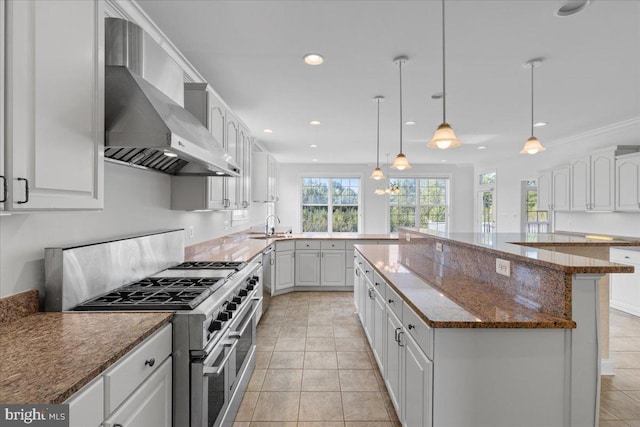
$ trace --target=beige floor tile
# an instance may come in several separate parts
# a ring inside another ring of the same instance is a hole
[[[298,417],[298,409],[300,401],[300,392],[261,392],[259,397],[253,414],[252,421],[297,421]]]
[[[296,338],[285,338],[279,337],[276,342],[274,351],[282,352],[293,351],[305,351],[305,346],[306,338],[302,337]]]
[[[309,352],[310,351],[331,351],[335,352],[336,348],[334,338],[330,337],[308,337],[306,340],[306,344],[305,351]]]
[[[261,391],[265,376],[267,371],[264,369],[254,369],[251,378],[247,387],[247,391],[252,391],[257,392]]]
[[[390,421],[380,392],[342,392],[342,397],[345,421]]]
[[[302,369],[269,369],[266,373],[262,387],[262,391],[301,391],[302,375]]]
[[[256,351],[256,362],[255,369],[267,369],[272,355],[271,351],[264,352],[266,351]]]
[[[628,420],[640,419],[640,406],[637,401],[620,391],[603,391],[601,394],[601,408],[605,409],[618,419],[630,419]],[[601,420],[603,414],[601,410]]]
[[[340,391],[340,382],[338,372],[337,370],[316,370],[306,369],[303,371],[302,386],[302,391]]]
[[[232,427],[250,427],[250,422],[234,422],[232,425]]]
[[[334,325],[334,331],[335,337],[363,337],[364,333],[362,328],[357,326],[348,326]]]
[[[343,414],[341,396],[341,392],[302,392],[300,398],[300,407],[298,419],[301,421],[343,421]]]
[[[625,420],[625,421],[628,426],[629,427],[640,427],[640,420]],[[602,427],[602,423],[601,426]]]
[[[611,377],[611,386],[617,390],[640,390],[640,369],[613,369],[614,376]]]
[[[251,421],[255,407],[259,397],[260,392],[253,392],[247,391],[244,395],[240,405],[236,416],[235,421],[239,422],[244,421]]]
[[[603,420],[599,422],[599,427],[629,427],[629,425],[624,421],[619,421],[621,420],[616,421],[612,420],[613,421]]]
[[[307,327],[307,337],[334,337],[334,327],[327,325],[311,325]]]
[[[273,337],[263,337],[258,335],[256,341],[256,351],[273,351],[277,338]]]
[[[321,314],[309,314],[308,317],[308,324],[311,325],[324,325],[328,326],[333,324],[332,321],[332,317],[331,313],[323,313]]]
[[[389,422],[376,422],[367,421],[363,422],[347,422],[345,423],[345,427],[391,427],[391,423]]]
[[[610,337],[610,351],[640,351],[640,337]]]
[[[269,369],[302,369],[304,364],[305,356],[305,352],[274,352],[272,355],[269,366]]]
[[[340,370],[339,372],[341,391],[379,391],[379,386],[373,370],[364,370]]]
[[[250,423],[250,427],[297,427],[297,422],[293,421],[295,422],[252,422]]]
[[[624,394],[639,402],[640,405],[640,391],[624,391]]]
[[[627,368],[640,368],[640,351],[636,351],[634,352],[610,352],[610,357],[614,369]]]
[[[344,427],[344,422],[311,421],[301,421],[303,422],[298,422],[297,427]]]
[[[337,369],[337,360],[335,352],[306,352],[304,355],[304,369]]]
[[[360,351],[347,352],[337,351],[338,367],[340,369],[372,369],[373,367],[367,353]]]
[[[278,337],[283,338],[302,338],[306,337],[307,333],[307,327],[298,325],[287,325],[281,327],[279,333]]]
[[[340,352],[349,351],[365,351],[369,350],[369,347],[366,338],[350,337],[346,337],[342,338],[335,338],[336,350]]]
[[[281,326],[279,325],[272,324],[268,325],[264,325],[261,323],[257,329],[257,333],[260,337],[267,338],[277,337],[281,329]]]

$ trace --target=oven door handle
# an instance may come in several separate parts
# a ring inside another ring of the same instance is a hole
[[[226,365],[229,359],[233,354],[240,340],[236,340],[231,346],[228,342],[223,345],[226,347],[230,346],[230,348],[225,356],[221,362],[219,366],[203,367],[203,376],[216,376],[220,374]]]
[[[254,303],[255,301],[255,306],[242,327],[239,328],[239,330],[229,332],[229,337],[234,338],[240,338],[245,332],[247,328],[253,320],[255,314],[260,307],[259,303],[263,301],[263,297],[258,298],[253,298]]]

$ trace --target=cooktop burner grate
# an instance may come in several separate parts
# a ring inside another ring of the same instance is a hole
[[[190,262],[184,262],[174,267],[170,269],[235,269],[237,272],[246,266],[246,262],[238,261],[194,261]]]

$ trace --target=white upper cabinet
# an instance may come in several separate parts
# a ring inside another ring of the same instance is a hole
[[[537,195],[538,211],[547,211],[551,210],[552,200],[552,170],[542,170],[544,171],[539,171],[537,179]]]
[[[612,148],[596,152],[571,162],[572,192],[571,209],[577,211],[613,211],[615,207],[614,199],[615,193],[615,148]]]
[[[4,174],[7,184],[7,194],[3,209],[19,211],[56,210],[90,210],[103,208],[104,146],[104,6],[102,1],[25,1],[4,2],[6,44],[3,94],[5,98],[4,125],[5,147]]]
[[[233,114],[227,111],[226,121],[225,144],[225,148],[227,152],[232,158],[235,163],[239,166],[242,171],[243,168],[240,155],[238,155],[239,141],[239,134],[240,132],[238,120]],[[224,177],[226,188],[225,187],[226,194],[225,207],[229,209],[236,209],[239,207],[238,196],[238,182],[240,178],[234,177]]]
[[[616,158],[616,210],[623,211],[640,211],[640,153],[630,155],[620,156]]]
[[[251,194],[253,202],[277,202],[279,199],[277,195],[277,164],[271,155],[266,152],[253,152],[252,157],[252,165],[253,171],[251,179]]]
[[[571,185],[570,180],[571,170],[569,166],[564,166],[553,169],[552,174],[552,202],[551,209],[557,211],[568,211],[570,207]]]

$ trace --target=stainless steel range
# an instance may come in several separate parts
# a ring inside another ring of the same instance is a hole
[[[249,263],[232,261],[214,262],[184,262],[184,233],[182,229],[148,235],[66,248],[49,248],[45,250],[46,291],[45,302],[48,311],[74,310],[129,311],[174,311],[173,330],[173,426],[208,427],[231,426],[255,364],[256,314],[261,307],[262,295],[261,279],[262,267],[260,257]]]

